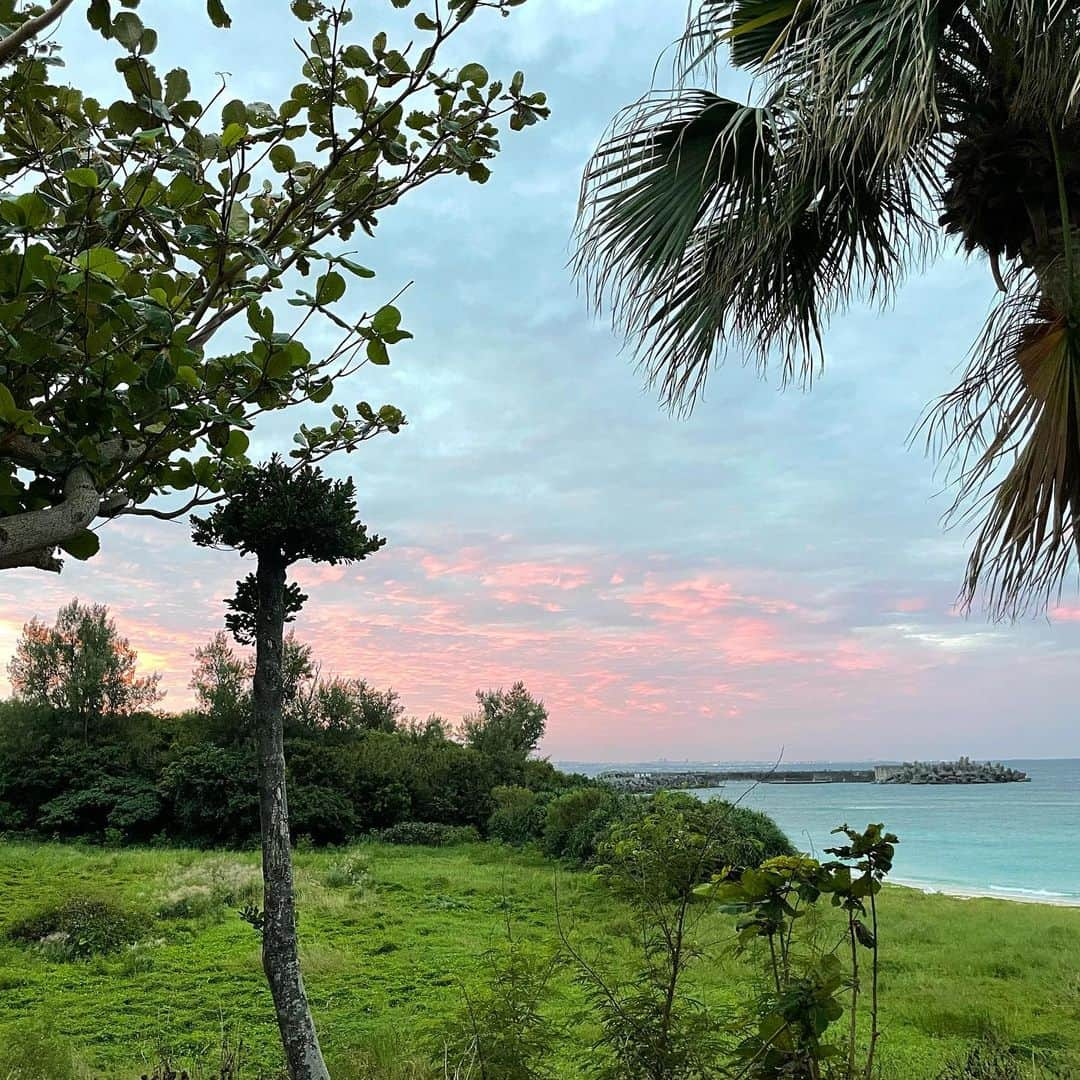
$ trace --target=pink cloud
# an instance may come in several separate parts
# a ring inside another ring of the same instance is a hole
[[[629,760],[656,755],[770,756],[782,745],[811,747],[823,731],[859,731],[865,716],[915,709],[925,717],[974,660],[963,652],[930,649],[914,637],[857,630],[835,596],[824,606],[798,575],[763,576],[714,565],[687,574],[671,559],[620,554],[618,572],[606,553],[565,558],[557,552],[530,552],[511,537],[445,551],[392,547],[358,568],[299,567],[293,575],[312,596],[295,625],[298,636],[311,643],[326,672],[358,676],[398,690],[408,710],[422,716],[433,710],[454,721],[474,706],[474,691],[522,680],[549,705],[550,723],[544,750],[556,757]],[[107,572],[78,568],[60,580],[18,574],[0,579],[0,671],[23,623],[33,614],[48,618],[73,594],[108,603],[121,630],[139,651],[143,669],[162,670],[170,709],[186,705],[192,650],[222,626],[223,600],[247,566],[235,557],[188,550],[182,591],[135,559],[114,558]],[[1080,622],[1080,608],[1064,607],[1052,614],[1063,621]],[[170,566],[165,545],[159,566]]]
[[[928,602],[925,598],[919,597],[905,597],[897,600],[893,606],[893,610],[904,613],[914,613],[924,611],[928,606]]]
[[[1066,622],[1080,622],[1080,605],[1065,605],[1052,608],[1048,613],[1049,619]]]

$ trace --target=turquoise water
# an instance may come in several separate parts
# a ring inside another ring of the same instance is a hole
[[[844,823],[860,828],[871,822],[882,822],[900,838],[892,877],[898,882],[929,889],[967,891],[1017,898],[1080,903],[1080,759],[1005,762],[1028,773],[1031,783],[969,786],[926,786],[855,784],[797,785],[729,783],[725,789],[698,792],[703,798],[718,794],[770,814],[799,847],[819,854],[835,840],[829,830]],[[833,767],[868,767],[868,763],[831,763]]]

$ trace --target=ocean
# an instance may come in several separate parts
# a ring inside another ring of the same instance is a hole
[[[770,814],[798,847],[819,855],[839,838],[830,836],[830,830],[845,823],[860,829],[870,822],[882,822],[899,837],[892,881],[929,890],[1080,905],[1080,759],[1008,760],[1004,762],[1029,774],[1031,783],[961,786],[929,786],[857,784],[812,784],[803,785],[730,783],[724,788],[694,792],[702,798],[719,796]],[[606,766],[567,763],[564,767],[594,774],[606,768],[634,769],[745,768],[747,763],[663,763]],[[874,762],[813,763],[783,764],[781,768],[871,768]]]

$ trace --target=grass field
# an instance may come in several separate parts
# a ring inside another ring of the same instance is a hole
[[[164,1056],[187,1064],[213,1060],[224,1032],[243,1040],[252,1078],[276,1064],[276,1031],[260,967],[257,934],[235,911],[258,896],[255,855],[156,849],[111,851],[52,845],[2,845],[0,854],[0,1078],[137,1077]],[[427,1075],[409,1062],[430,1061],[449,1033],[461,1032],[462,991],[485,978],[484,953],[505,943],[508,924],[516,937],[555,949],[555,868],[541,858],[485,844],[439,849],[364,845],[343,852],[298,854],[300,925],[306,980],[335,1077],[407,1078]],[[1080,1077],[1080,911],[991,900],[958,900],[890,887],[882,896],[884,1076],[892,1080],[928,1080],[970,1041],[993,1031],[1044,1063],[1039,1076]],[[106,898],[146,918],[140,943],[103,956],[67,961],[43,946],[11,941],[7,932],[22,919],[68,898]],[[633,972],[633,915],[588,874],[558,870],[559,906],[567,934],[581,951],[615,972]],[[752,977],[745,961],[730,954],[731,920],[710,912],[698,926],[699,939],[715,945],[695,970],[694,987],[707,1002],[731,1003],[747,992]],[[582,1015],[582,997],[569,968],[557,970],[546,1011],[558,1036],[555,1066],[560,1077],[579,1076],[596,1032]]]

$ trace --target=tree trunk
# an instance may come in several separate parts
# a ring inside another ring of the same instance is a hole
[[[262,961],[274,1002],[290,1080],[329,1080],[305,991],[299,963],[283,744],[282,697],[282,667],[286,572],[282,559],[260,555],[257,569],[258,609],[256,616],[256,665],[254,677],[254,715],[258,753],[259,793],[264,891],[264,923],[262,933]]]

